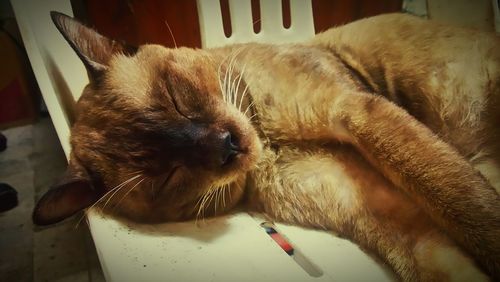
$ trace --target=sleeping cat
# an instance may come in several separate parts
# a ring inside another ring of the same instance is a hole
[[[457,280],[470,281],[500,279],[500,169],[500,127],[500,39],[493,34],[449,27],[401,14],[393,14],[374,17],[329,30],[302,44],[267,45],[250,43],[206,50],[183,48],[170,49],[155,45],[146,45],[135,48],[104,37],[67,16],[53,12],[52,17],[57,27],[85,64],[90,80],[77,104],[77,117],[71,135],[72,152],[66,176],[38,202],[33,215],[34,223],[43,225],[58,222],[85,208],[97,206],[107,213],[140,222],[178,221],[220,214],[240,205],[280,222],[334,231],[380,257],[403,280]]]

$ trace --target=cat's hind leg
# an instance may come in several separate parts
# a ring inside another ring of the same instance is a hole
[[[275,158],[267,156],[267,163],[261,163],[262,169],[257,171],[253,178],[254,194],[249,197],[250,204],[277,220],[293,224],[335,231],[342,236],[348,238],[367,250],[375,254],[391,267],[400,278],[405,281],[486,281],[487,277],[478,269],[470,258],[444,234],[436,228],[430,218],[405,195],[396,188],[370,165],[351,146],[341,146],[336,148],[303,150],[283,147]]]
[[[341,123],[350,136],[350,142],[380,171],[416,203],[444,230],[476,259],[494,278],[500,278],[500,216],[500,196],[486,179],[452,147],[441,140],[426,127],[396,105],[383,98],[363,93],[352,93],[337,101],[337,108],[333,109],[329,120],[336,124]]]

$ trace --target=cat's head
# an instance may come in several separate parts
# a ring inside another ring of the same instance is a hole
[[[72,150],[68,169],[61,181],[42,197],[35,209],[33,218],[36,224],[49,224],[57,222],[97,202],[107,212],[119,214],[134,220],[147,222],[181,220],[233,206],[242,195],[247,172],[255,166],[260,154],[260,141],[248,118],[223,97],[223,90],[220,83],[221,75],[227,69],[216,56],[207,51],[184,48],[170,49],[156,45],[145,45],[138,48],[133,48],[107,38],[67,16],[57,13],[51,13],[55,24],[86,66],[90,80],[77,104],[77,118],[71,130],[71,142]]]

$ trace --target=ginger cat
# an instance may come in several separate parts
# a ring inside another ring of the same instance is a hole
[[[67,16],[55,12],[51,14],[56,25],[85,64],[91,80],[77,103],[77,116],[71,135],[72,152],[67,174],[38,203],[32,219],[38,224],[52,224],[90,206],[99,206],[105,212],[140,222],[176,221],[220,214],[242,204],[250,211],[260,212],[277,221],[334,231],[380,257],[404,281],[431,280],[476,281],[500,278],[500,126],[500,38],[492,34],[446,26],[402,14],[389,14],[366,19],[329,30],[302,44],[244,44],[205,50],[147,45],[134,48],[102,36]]]

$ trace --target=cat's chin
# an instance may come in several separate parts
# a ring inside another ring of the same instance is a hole
[[[117,209],[102,209],[104,214],[123,221],[147,224],[155,224],[169,222],[175,222],[199,219],[222,215],[228,212],[240,204],[245,194],[247,175],[246,173],[239,173],[225,177],[213,179],[205,182],[199,182],[198,184],[188,183],[185,186],[170,190],[158,195],[158,198],[153,201],[147,193],[141,193],[141,188],[136,193],[132,192],[133,196],[125,198],[118,207]],[[149,191],[149,187],[144,187],[143,192]]]
[[[253,161],[251,155],[250,156],[248,152],[240,152],[240,153],[236,155],[227,163],[222,166],[223,171],[224,170],[231,170],[229,171],[237,170],[235,171],[241,170],[246,171],[252,165]]]

